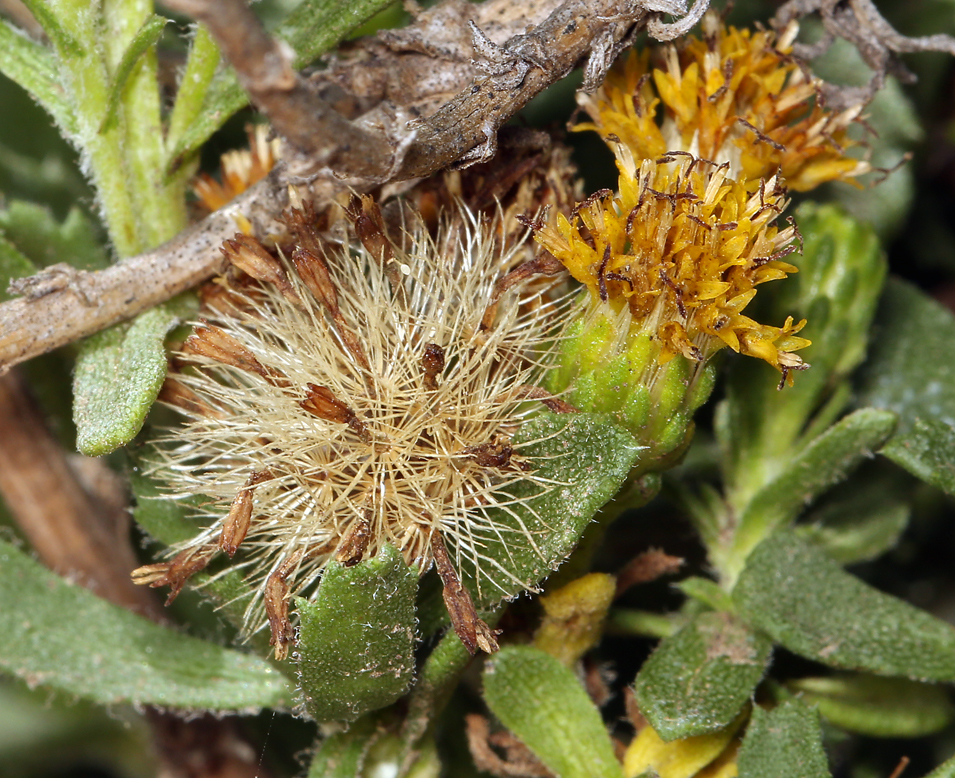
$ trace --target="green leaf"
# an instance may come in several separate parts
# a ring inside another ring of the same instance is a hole
[[[333,561],[325,571],[314,603],[301,598],[296,601],[300,619],[297,650],[299,680],[307,711],[318,721],[351,721],[363,714],[391,704],[405,692],[413,679],[414,669],[415,617],[414,605],[418,576],[417,571],[409,567],[394,547],[386,545],[376,557],[347,568]]]
[[[955,681],[955,629],[937,618],[896,598],[877,591],[843,570],[821,550],[811,547],[791,531],[781,531],[765,541],[753,552],[733,591],[733,598],[741,617],[794,653],[837,668],[865,670],[882,675],[907,677],[916,680]]]
[[[98,235],[97,230],[90,218],[80,208],[72,207],[63,222],[58,222],[50,210],[43,206],[20,200],[12,200],[0,212],[0,229],[13,244],[36,265],[41,267],[64,262],[78,269],[93,270],[105,268],[110,264],[108,253]]]
[[[71,56],[81,56],[85,53],[83,47],[69,31],[65,29],[61,19],[57,17],[58,9],[46,0],[22,0],[61,55],[65,53]]]
[[[955,757],[952,757],[926,776],[924,778],[955,778]]]
[[[185,69],[179,82],[174,105],[169,121],[166,140],[167,149],[177,147],[182,134],[193,124],[199,114],[220,60],[220,53],[215,42],[205,26],[200,24],[196,29],[191,44]],[[178,167],[178,162],[173,167]]]
[[[4,20],[0,20],[0,72],[25,89],[53,118],[66,134],[71,135],[75,130],[75,119],[71,106],[65,99],[52,53],[45,47],[32,41]]]
[[[734,543],[737,562],[741,562],[753,547],[772,531],[793,521],[808,502],[833,485],[839,482],[865,458],[871,456],[891,434],[896,424],[896,415],[891,412],[867,408],[856,411],[835,424],[792,459],[778,475],[755,494],[740,519]]]
[[[356,778],[361,775],[368,753],[381,734],[378,728],[376,719],[370,715],[358,720],[345,731],[337,732],[322,740],[309,768],[308,778]]]
[[[36,266],[9,241],[0,232],[0,302],[10,299],[7,290],[10,281],[14,279],[29,276],[36,272]]]
[[[764,674],[771,654],[772,644],[766,637],[754,633],[729,613],[709,612],[700,615],[671,638],[664,639],[642,667],[635,681],[635,691],[640,710],[663,740],[670,741],[714,732],[730,724],[749,700]]]
[[[817,707],[821,715],[834,725],[852,732],[873,737],[920,737],[936,733],[948,725],[955,717],[955,709],[945,688],[898,678],[885,678],[864,674],[838,674],[830,677],[805,678],[790,682],[788,686],[806,702]]]
[[[30,682],[105,704],[127,703],[191,709],[232,710],[289,705],[290,699],[286,679],[267,663],[256,658],[197,639],[159,625],[101,599],[85,589],[69,584],[5,541],[0,541],[0,632],[0,668]]]
[[[116,113],[122,93],[126,87],[134,68],[150,48],[156,44],[162,35],[165,27],[171,20],[152,13],[144,22],[129,43],[123,54],[115,73],[111,81],[107,108],[99,129],[100,133],[104,132],[116,119]]]
[[[622,768],[615,757],[613,747],[600,715],[574,674],[549,654],[529,646],[511,646],[503,649],[486,662],[483,678],[485,699],[492,713],[526,745],[553,772],[562,778],[623,778]]]
[[[822,747],[818,713],[799,700],[793,699],[785,702],[768,712],[757,706],[754,710],[738,758],[739,778],[828,778],[830,774],[825,754]]]
[[[880,301],[869,357],[859,373],[857,382],[858,404],[894,410],[900,417],[896,435],[902,439],[914,428],[917,419],[940,421],[955,428],[955,355],[951,346],[955,341],[955,315],[909,283],[891,278]]]
[[[915,418],[911,428],[899,435],[894,436],[880,452],[897,464],[923,481],[939,488],[951,495],[955,495],[955,427],[941,420]]]
[[[353,0],[344,4],[333,0],[304,0],[276,30],[277,37],[286,41],[296,53],[295,68],[303,67],[331,49],[348,33],[395,0]],[[237,111],[246,105],[248,99],[241,87],[233,70],[229,68],[220,72],[213,80],[206,95],[203,109],[171,150],[169,158],[171,167],[175,167],[176,162],[197,149]]]
[[[885,484],[862,477],[857,489],[848,497],[828,501],[807,517],[807,522],[796,527],[796,532],[804,539],[823,549],[831,558],[843,565],[872,560],[894,547],[908,524],[911,511],[908,503],[892,490],[884,488]]]
[[[642,450],[630,434],[615,423],[610,414],[543,414],[522,425],[514,440],[514,446],[533,464],[535,478],[546,479],[561,485],[543,492],[530,480],[519,481],[509,490],[515,501],[505,509],[488,510],[488,517],[499,530],[496,536],[484,538],[479,567],[464,552],[462,563],[462,578],[476,596],[478,607],[486,606],[531,588],[566,559],[597,512],[621,488]]]
[[[91,456],[107,454],[128,443],[139,431],[165,379],[167,366],[164,344],[166,334],[187,315],[196,298],[185,294],[176,301],[159,306],[140,315],[130,324],[117,325],[89,338],[83,345],[77,359],[74,380],[74,419],[77,429],[77,447],[81,453]]]

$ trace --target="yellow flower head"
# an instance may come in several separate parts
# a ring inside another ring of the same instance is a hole
[[[778,38],[771,30],[750,31],[723,26],[715,12],[705,16],[703,38],[687,37],[684,47],[666,46],[661,67],[650,67],[650,52],[633,53],[610,71],[601,89],[593,96],[583,95],[580,102],[593,121],[577,125],[576,130],[594,129],[607,138],[617,138],[638,158],[657,158],[669,150],[680,149],[720,164],[728,161],[730,177],[753,182],[779,173],[793,191],[806,191],[828,181],[850,179],[871,171],[869,163],[846,156],[846,149],[854,145],[847,128],[858,119],[863,106],[857,105],[835,114],[826,110],[819,99],[820,83],[789,54],[797,30],[794,24]]]
[[[657,360],[663,364],[678,354],[701,364],[722,347],[765,360],[789,377],[789,372],[807,366],[793,352],[810,344],[796,334],[806,322],[794,323],[790,317],[781,328],[761,324],[743,314],[760,284],[785,277],[798,269],[781,259],[794,251],[795,227],[778,228],[773,222],[787,204],[786,191],[775,177],[761,183],[755,193],[728,176],[728,164],[718,165],[677,151],[656,160],[643,160],[638,166],[626,148],[619,150],[619,193],[599,192],[579,205],[571,221],[559,213],[554,223],[538,231],[535,239],[565,265],[573,277],[588,287],[593,296],[619,314],[629,311],[630,328],[650,333],[661,344]]]

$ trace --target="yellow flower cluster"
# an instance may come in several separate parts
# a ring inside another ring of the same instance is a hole
[[[778,39],[773,31],[724,28],[712,12],[704,18],[702,38],[689,37],[679,50],[671,45],[664,50],[664,67],[650,67],[650,51],[632,52],[622,65],[614,66],[599,92],[580,101],[593,121],[577,125],[576,130],[596,129],[604,138],[617,138],[639,158],[655,158],[675,148],[718,163],[729,162],[731,177],[752,183],[779,173],[791,190],[806,191],[828,181],[850,179],[871,171],[868,162],[847,156],[846,150],[854,145],[847,130],[860,116],[862,104],[837,113],[827,112],[820,97],[820,82],[789,55],[797,27],[791,26]]]
[[[636,163],[625,146],[618,150],[619,194],[605,191],[580,204],[572,221],[559,214],[554,224],[538,232],[537,241],[563,263],[570,273],[616,313],[628,307],[633,328],[654,331],[662,346],[657,359],[663,364],[678,354],[701,364],[723,346],[767,361],[786,375],[805,366],[794,352],[810,343],[796,334],[806,322],[793,323],[790,317],[781,328],[761,324],[742,314],[762,283],[783,278],[797,269],[781,259],[794,250],[795,229],[791,225],[779,230],[773,223],[788,201],[777,177],[761,183],[756,193],[728,175],[728,164],[716,165],[680,151],[657,159]]]

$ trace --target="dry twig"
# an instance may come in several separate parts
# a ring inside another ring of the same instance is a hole
[[[394,49],[412,49],[403,79],[430,83],[435,98],[466,75],[469,84],[434,112],[408,120],[422,104],[420,88],[413,108],[394,102],[382,103],[354,122],[334,113],[317,89],[308,89],[300,75],[288,72],[288,53],[263,32],[256,18],[240,8],[241,0],[177,0],[168,4],[208,20],[228,57],[260,59],[239,66],[241,77],[257,102],[300,152],[227,207],[162,246],[83,279],[83,296],[63,287],[33,299],[23,298],[0,304],[0,370],[86,336],[135,315],[210,277],[222,266],[218,246],[234,233],[233,214],[241,213],[250,218],[258,231],[266,232],[270,221],[288,205],[288,185],[301,185],[302,196],[324,204],[344,189],[368,190],[383,183],[428,175],[457,161],[485,159],[495,151],[497,129],[532,98],[586,59],[585,88],[595,87],[615,57],[639,26],[660,12],[684,15],[685,5],[679,0],[538,0],[517,6],[543,20],[527,31],[528,15],[507,15],[513,0],[489,0],[481,6],[482,19],[497,18],[493,39],[472,21],[470,4],[447,0],[390,40]],[[472,40],[471,61],[466,65],[443,50],[423,56],[413,41],[425,41],[438,12],[458,14],[458,28],[445,31]],[[708,0],[697,0],[693,15],[701,13]],[[666,25],[660,25],[660,35],[673,33]]]

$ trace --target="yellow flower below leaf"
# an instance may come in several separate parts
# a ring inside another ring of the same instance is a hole
[[[702,38],[688,37],[682,47],[666,46],[659,66],[651,66],[651,51],[632,52],[612,69],[597,94],[581,96],[581,103],[593,121],[577,125],[576,130],[596,130],[607,140],[619,139],[637,158],[656,158],[673,149],[682,149],[719,164],[730,163],[729,176],[752,184],[779,173],[793,191],[806,191],[828,181],[853,179],[872,170],[868,162],[847,156],[846,150],[854,144],[847,131],[863,111],[861,103],[840,112],[827,111],[819,97],[821,82],[791,56],[791,44],[797,31],[793,25],[778,37],[770,30],[749,31],[724,26],[712,11],[704,18]]]
[[[806,322],[794,323],[790,316],[782,327],[766,326],[743,314],[761,283],[784,278],[798,269],[782,259],[795,250],[795,227],[779,228],[773,223],[787,204],[786,191],[776,177],[760,183],[755,192],[728,176],[728,164],[718,165],[679,151],[657,159],[636,163],[625,146],[618,149],[619,193],[601,192],[581,203],[571,221],[562,215],[536,233],[536,240],[562,262],[574,278],[588,287],[593,297],[620,314],[629,308],[631,333],[648,331],[661,346],[656,360],[663,365],[678,354],[701,364],[725,345],[742,354],[761,358],[778,369],[791,382],[790,372],[808,367],[795,352],[811,342],[796,335]]]

